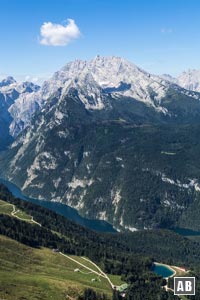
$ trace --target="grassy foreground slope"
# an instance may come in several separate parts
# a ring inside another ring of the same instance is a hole
[[[99,281],[96,275],[91,273],[87,274],[87,270],[78,266],[81,272],[73,272],[77,267],[76,263],[67,259],[58,253],[46,248],[37,249],[26,246],[19,243],[4,236],[0,235],[0,266],[1,264],[0,273],[0,299],[14,300],[34,300],[38,299],[47,300],[51,299],[56,300],[69,299],[81,294],[84,289],[90,287],[98,292],[107,294],[110,300],[112,292],[110,285],[103,277]],[[118,283],[120,281],[119,276],[113,276]],[[91,281],[94,277],[97,281]],[[74,255],[73,258],[77,258]]]

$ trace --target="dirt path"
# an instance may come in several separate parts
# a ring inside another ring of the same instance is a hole
[[[31,216],[31,222],[32,222],[40,226],[41,227],[43,226],[32,218],[34,217]]]
[[[107,274],[102,271],[95,263],[84,257],[82,257],[83,259],[89,262],[97,268],[100,272],[107,280],[111,286],[113,290],[115,287],[115,286],[111,281]]]
[[[104,278],[108,281],[111,286],[112,290],[113,288],[114,290],[115,286],[111,281],[109,277],[94,263],[88,259],[84,257],[81,257],[84,259],[94,265],[99,271],[99,273],[96,271],[83,264],[67,255],[62,253],[63,252],[59,252],[61,255],[66,257],[72,261],[83,267],[88,270],[92,273],[93,273]]]
[[[72,261],[83,267],[88,270],[97,275],[106,278],[102,275],[104,274],[99,273],[88,267],[76,260],[72,258],[66,254],[65,254],[61,252],[59,252],[61,255],[66,257]]]
[[[28,222],[31,222],[40,226],[41,227],[42,225],[34,220],[32,216],[30,216],[31,218],[31,220],[27,219],[21,218],[20,217],[16,215],[19,211],[18,209],[17,211],[15,205],[7,203],[5,204],[0,205],[1,206],[12,206],[13,210],[11,213],[11,217],[12,216],[20,220]]]

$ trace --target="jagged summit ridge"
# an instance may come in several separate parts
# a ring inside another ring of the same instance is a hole
[[[16,83],[16,80],[11,76],[9,76],[7,77],[1,81],[0,82],[0,88],[3,88],[1,87],[7,86],[11,84]]]
[[[193,91],[200,92],[200,70],[196,69],[190,69],[186,71],[183,71],[179,76],[175,77],[174,77],[168,74],[164,74],[161,76],[163,79],[175,84],[176,84],[183,88],[187,90]]]
[[[19,97],[24,97],[25,99],[28,94],[37,92],[39,88],[40,87],[30,82],[24,82],[20,83],[15,80],[12,76],[10,76],[0,81],[0,125],[1,123],[0,142],[1,140],[0,150],[4,149],[9,144],[12,139],[11,135],[10,134],[10,127],[12,122],[15,123],[16,111],[17,110],[12,110],[12,106],[18,101]],[[20,126],[20,130],[24,128],[23,124],[19,122]],[[26,105],[27,105],[27,101],[24,102],[26,103],[21,106]]]
[[[192,69],[187,70],[189,71],[185,71],[178,76],[177,81],[178,79],[178,84],[183,87],[189,90],[191,90],[195,91],[200,92],[200,70]]]
[[[132,63],[128,61],[123,58],[113,56],[109,57],[102,57],[98,55],[93,60],[87,61],[76,60],[73,62],[68,63],[68,64],[53,76],[53,80],[58,80],[66,84],[68,81],[73,79],[77,82],[81,81],[84,83],[88,77],[86,75],[91,74],[96,83],[103,89],[113,88],[112,92],[118,94],[122,94],[125,96],[134,98],[138,100],[151,103],[150,91],[148,90],[152,89],[156,91],[158,99],[162,97],[164,93],[164,80],[156,76],[152,75],[145,71],[141,69]],[[123,90],[118,89],[123,82],[129,85],[129,88]]]
[[[98,55],[93,59],[88,61],[84,60],[76,60],[68,63],[60,70],[54,73],[51,79],[45,81],[41,88],[32,93],[21,95],[15,102],[10,109],[11,114],[15,116],[14,120],[10,126],[10,135],[17,136],[23,128],[30,124],[31,119],[36,110],[42,109],[46,102],[60,89],[60,97],[59,101],[62,101],[69,92],[71,88],[75,89],[80,100],[87,110],[96,111],[106,109],[110,106],[105,95],[111,95],[113,99],[131,98],[143,103],[158,112],[166,115],[170,115],[167,108],[163,105],[162,101],[165,97],[171,87],[176,92],[195,98],[197,101],[200,97],[196,94],[193,94],[186,90],[182,89],[175,82],[171,82],[170,78],[163,78],[149,73],[123,58],[114,56],[103,57]]]
[[[20,83],[15,80],[12,76],[9,76],[7,77],[1,81],[0,82],[0,92],[6,94],[13,90],[14,90],[21,94],[22,93],[26,93],[35,92],[39,90],[39,86],[31,82],[26,81]]]
[[[166,113],[166,110],[159,106],[159,101],[165,95],[170,83],[139,68],[137,66],[123,58],[113,56],[107,57],[97,56],[89,61],[77,60],[67,63],[62,69],[54,74],[51,79],[47,80],[38,91],[28,95],[23,95],[15,102],[11,108],[12,112],[15,111],[15,119],[11,125],[10,129],[11,135],[15,136],[20,132],[18,123],[23,122],[25,128],[30,123],[30,115],[34,113],[34,109],[41,108],[48,98],[52,96],[58,89],[62,89],[61,97],[67,94],[71,88],[77,89],[79,98],[87,109],[92,110],[100,110],[105,109],[105,105],[103,93],[111,93],[113,97],[117,98],[123,96],[133,98],[146,104],[155,107],[156,110]],[[152,90],[154,94],[154,101],[152,101]],[[24,110],[22,103],[27,103]],[[30,113],[27,114],[29,104],[30,106]]]

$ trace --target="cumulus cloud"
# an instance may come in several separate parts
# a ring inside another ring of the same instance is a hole
[[[40,44],[50,46],[64,46],[68,45],[71,41],[76,39],[80,37],[80,31],[78,27],[73,19],[67,19],[68,23],[66,25],[58,24],[50,22],[46,22],[41,26],[40,31],[41,38],[40,39]]]

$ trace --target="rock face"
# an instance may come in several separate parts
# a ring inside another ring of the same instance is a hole
[[[189,90],[191,90],[195,91],[200,92],[200,70],[189,70],[187,71],[182,73],[178,78],[178,84],[183,87]]]
[[[10,143],[13,139],[12,131],[11,128],[11,124],[14,122],[15,118],[15,111],[13,108],[14,104],[16,108],[17,108],[19,104],[17,104],[20,97],[35,92],[39,89],[39,86],[34,85],[33,83],[27,82],[21,83],[17,83],[14,78],[10,76],[0,82],[0,138],[1,142],[0,149],[1,150],[5,149]],[[23,129],[23,124],[21,124],[21,129]]]
[[[90,61],[75,61],[68,64],[57,73],[39,89],[30,93],[22,93],[9,107],[10,114],[15,117],[10,124],[10,131],[13,136],[17,136],[10,148],[1,158],[0,165],[3,175],[21,187],[24,193],[32,197],[52,201],[61,201],[77,209],[87,217],[107,220],[119,228],[128,228],[133,231],[137,228],[166,227],[188,222],[191,211],[197,211],[197,200],[200,189],[200,170],[198,166],[200,143],[196,137],[200,135],[199,125],[200,119],[200,94],[193,91],[189,91],[169,81],[146,72],[126,60],[116,57],[110,57],[106,58],[98,56]]]
[[[9,77],[0,83],[0,91],[6,93],[17,92],[17,94],[11,96],[12,102],[9,107],[9,114],[11,115],[12,121],[9,127],[10,136],[16,137],[25,127],[29,125],[33,115],[37,111],[41,110],[49,97],[56,93],[58,89],[62,90],[61,95],[66,95],[71,88],[75,88],[78,92],[79,98],[84,105],[86,109],[93,110],[101,110],[106,108],[106,104],[104,100],[103,94],[112,94],[112,97],[129,97],[144,103],[148,106],[150,106],[156,110],[167,114],[167,110],[166,105],[162,105],[162,101],[172,85],[174,90],[178,91],[187,96],[193,97],[197,100],[200,96],[179,88],[177,84],[181,85],[181,75],[179,81],[169,75],[163,75],[162,78],[148,73],[131,63],[120,57],[102,57],[98,56],[90,61],[85,61],[77,60],[69,63],[59,71],[54,74],[52,78],[44,83],[41,88],[31,83],[27,82],[18,85],[13,78]],[[182,84],[186,89],[190,89],[186,84]]]
[[[161,77],[166,80],[178,85],[188,90],[193,91],[200,92],[200,70],[190,69],[187,71],[185,71],[180,74],[177,78],[170,76],[172,75],[167,74],[163,74]]]

